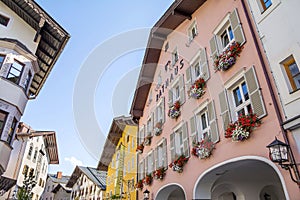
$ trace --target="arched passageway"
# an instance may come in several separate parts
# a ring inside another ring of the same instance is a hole
[[[176,184],[170,184],[172,185],[168,185],[160,189],[157,193],[155,200],[185,200],[186,198],[185,193],[182,187]]]

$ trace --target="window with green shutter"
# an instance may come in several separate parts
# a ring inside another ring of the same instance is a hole
[[[169,100],[168,98],[168,103],[169,107],[173,105],[176,101],[180,101],[180,102],[182,105],[185,101],[185,85],[183,77],[183,75],[180,75],[174,82],[170,88],[168,94]]]
[[[219,24],[219,28],[213,33],[213,37],[210,39],[210,43],[211,57],[214,58],[224,51],[233,41],[237,42],[241,45],[242,45],[246,42],[245,37],[243,31],[242,24],[239,18],[237,9],[234,9],[231,13],[226,16]]]
[[[256,75],[254,67],[252,67],[246,71],[241,75],[237,75],[237,81],[230,85],[226,86],[226,89],[219,94],[219,98],[221,114],[222,119],[223,123],[223,129],[225,130],[230,122],[236,121],[240,115],[246,115],[244,114],[255,113],[260,119],[266,115],[266,112],[262,96]]]
[[[186,156],[187,158],[189,155],[189,144],[187,127],[187,123],[185,122],[173,132],[170,136],[170,147],[171,157],[172,161],[182,155]]]

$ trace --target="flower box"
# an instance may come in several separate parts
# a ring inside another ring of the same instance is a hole
[[[261,124],[261,120],[259,119],[258,118],[256,114],[250,114],[252,113],[245,115],[241,115],[239,116],[237,121],[229,124],[225,132],[225,136],[226,138],[230,138],[234,141],[243,141],[249,138],[252,131]]]
[[[143,184],[146,185],[150,185],[152,182],[153,178],[151,174],[147,174],[143,180]]]
[[[204,89],[206,84],[204,79],[202,78],[200,78],[196,80],[190,88],[189,91],[189,96],[195,98],[195,99],[199,99],[201,96],[205,94],[205,89]]]
[[[178,173],[182,173],[183,172],[183,168],[186,163],[188,162],[188,158],[187,158],[183,155],[180,156],[175,160],[171,163],[169,165],[170,168],[172,168],[172,170],[178,172]]]
[[[162,180],[164,178],[165,174],[166,171],[164,167],[162,167],[158,169],[153,172],[153,177],[158,180]]]
[[[168,112],[168,116],[172,118],[173,119],[177,119],[180,115],[181,113],[180,108],[181,106],[179,101],[176,101],[170,108]]]
[[[142,190],[143,188],[143,180],[139,180],[135,185],[136,190]]]
[[[144,146],[143,143],[139,145],[138,145],[136,149],[136,152],[140,154],[143,153]]]
[[[216,71],[225,71],[235,64],[237,57],[239,57],[243,47],[241,47],[239,43],[234,41],[218,56],[217,55],[214,59],[214,67]]]
[[[161,134],[162,130],[162,123],[161,122],[157,122],[154,128],[154,133],[157,137],[158,136]]]
[[[201,159],[204,159],[210,157],[211,154],[214,148],[214,143],[209,139],[202,139],[201,141],[196,144],[195,145],[192,149],[192,155],[196,156]]]

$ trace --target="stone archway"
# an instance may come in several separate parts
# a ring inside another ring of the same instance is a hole
[[[195,185],[193,197],[195,199],[232,200],[257,199],[264,200],[271,196],[275,199],[277,198],[282,199],[287,199],[287,192],[284,184],[283,184],[283,179],[277,168],[272,165],[267,159],[261,157],[251,156],[246,156],[244,157],[236,158],[217,165],[208,170],[201,175]]]
[[[167,185],[160,189],[157,193],[155,200],[185,200],[186,198],[186,196],[183,188],[182,187],[182,186],[175,184],[170,184],[172,185]]]

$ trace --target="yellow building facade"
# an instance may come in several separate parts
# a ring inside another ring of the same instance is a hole
[[[125,117],[121,116],[121,117],[114,118],[104,146],[100,160],[98,165],[98,169],[107,170],[106,192],[105,199],[127,199],[133,200],[137,199],[136,192],[134,185],[137,179],[137,160],[136,147],[137,143],[136,139],[137,131],[137,126],[130,117]]]

